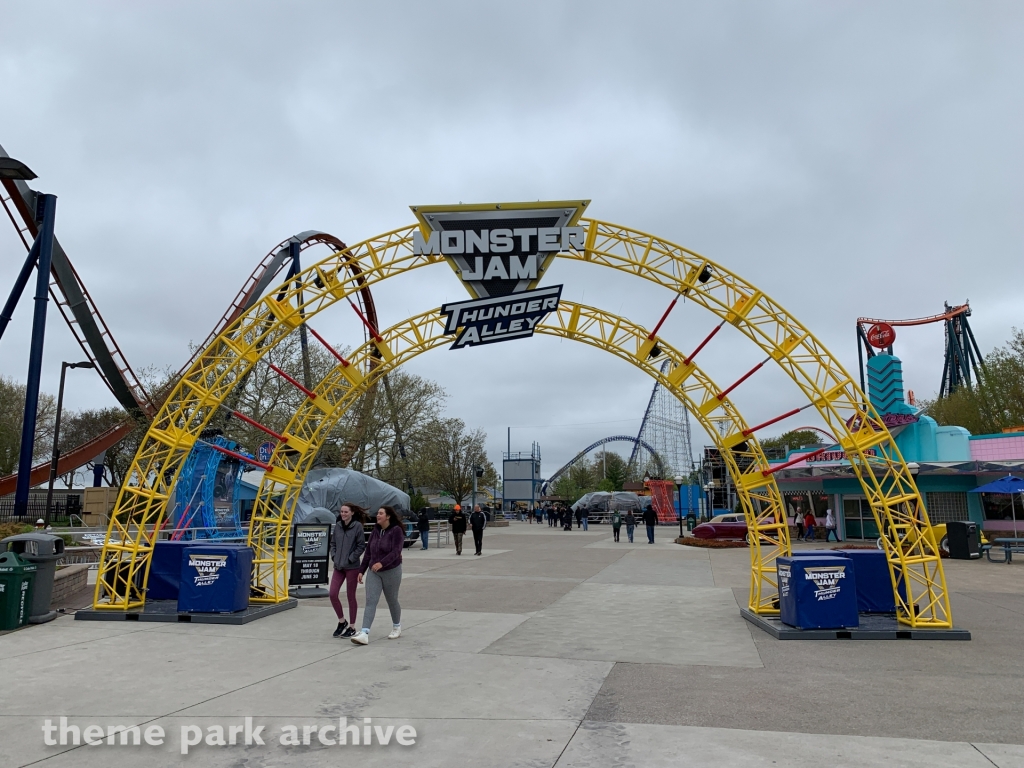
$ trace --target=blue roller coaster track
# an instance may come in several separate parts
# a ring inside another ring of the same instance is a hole
[[[644,441],[636,437],[627,435],[614,435],[602,439],[591,444],[581,451],[571,460],[564,465],[542,484],[541,489],[542,495],[548,495],[550,491],[559,478],[596,448],[611,442],[628,442],[645,449],[653,456],[658,455],[653,447]]]

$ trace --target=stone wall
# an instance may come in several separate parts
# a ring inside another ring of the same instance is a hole
[[[74,595],[85,589],[87,584],[89,565],[84,563],[72,565],[59,569],[55,574],[53,590],[51,601],[51,609],[66,607],[73,607],[67,605],[67,601]]]

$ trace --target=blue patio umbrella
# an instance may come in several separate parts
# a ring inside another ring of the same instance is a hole
[[[1008,494],[1011,498],[1011,511],[1013,520],[1014,532],[1015,538],[1017,534],[1014,498],[1013,494],[1024,492],[1024,480],[1008,474],[1007,476],[971,490],[970,492],[979,493],[991,493]]]

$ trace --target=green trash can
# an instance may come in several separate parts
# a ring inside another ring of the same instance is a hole
[[[23,561],[15,552],[2,552],[0,556],[0,630],[13,630],[27,623],[31,611],[34,581],[37,565]]]
[[[692,515],[688,515],[686,518],[686,527],[688,531],[693,531],[697,523],[696,516]]]

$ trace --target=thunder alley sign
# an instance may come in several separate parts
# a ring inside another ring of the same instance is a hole
[[[440,310],[446,318],[445,334],[456,336],[452,349],[532,336],[537,325],[548,313],[558,309],[562,285],[537,288],[537,284],[556,253],[561,250],[584,249],[585,229],[576,225],[589,201],[551,202],[412,207],[421,225],[413,237],[413,253],[443,255],[462,281],[473,300],[444,304]]]

